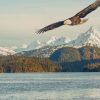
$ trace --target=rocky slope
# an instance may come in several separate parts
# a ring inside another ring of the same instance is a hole
[[[62,71],[67,72],[65,71],[69,72],[71,71],[71,72],[75,71],[76,72],[91,71],[100,71],[100,48],[96,47],[86,46],[85,47],[77,48],[70,47],[66,47],[56,50],[50,57],[51,60],[55,62],[61,67]]]
[[[27,51],[24,51],[17,54],[17,57],[16,55],[12,56],[8,56],[4,57],[0,56],[0,72],[60,72],[58,71],[63,72],[95,72],[100,71],[100,36],[99,32],[95,27],[91,27],[86,33],[82,34],[76,39],[66,44],[61,45],[57,46],[45,46],[39,49]],[[50,40],[49,43],[51,44]]]

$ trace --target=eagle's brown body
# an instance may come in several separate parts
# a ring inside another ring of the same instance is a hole
[[[66,20],[57,22],[47,26],[43,28],[36,32],[39,33],[43,33],[50,30],[57,28],[63,25],[70,25],[70,26],[83,24],[84,23],[88,20],[86,19],[82,19],[85,17],[90,13],[95,10],[99,7],[100,7],[100,0],[96,0],[95,2],[84,9],[72,17],[67,19]]]
[[[74,16],[76,17],[72,17],[68,19],[72,22],[70,25],[76,25],[80,23],[81,21],[80,17],[78,16]]]
[[[80,12],[78,13],[74,16],[68,19],[71,20],[72,24],[71,22],[71,25],[76,25],[80,24],[82,20],[81,18],[83,18],[88,14],[94,10],[98,8],[97,3],[94,3],[88,6],[88,7],[84,9]],[[84,23],[84,19],[83,22],[82,23]]]

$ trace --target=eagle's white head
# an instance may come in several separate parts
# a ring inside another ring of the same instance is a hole
[[[70,19],[67,19],[64,21],[64,25],[71,25],[72,23]]]

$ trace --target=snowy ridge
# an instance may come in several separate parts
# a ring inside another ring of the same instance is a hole
[[[24,46],[25,47],[27,48],[19,48],[14,51],[18,52],[16,53],[24,51],[36,50],[42,48],[44,48],[50,46],[59,46],[67,43],[71,40],[70,39],[66,37],[62,37],[58,38],[58,37],[53,36],[48,40],[44,42],[39,40],[35,41],[34,39],[33,42],[26,46],[28,47],[26,47],[25,43]]]
[[[97,28],[93,26],[91,27],[90,28],[87,32],[80,35],[77,39],[72,41],[68,43],[69,46],[79,48],[79,47],[88,46],[93,46],[100,47],[100,33],[97,29]]]
[[[92,27],[85,33],[84,33],[77,37],[78,38],[69,42],[67,42],[69,41],[65,42],[66,40],[67,39],[63,37],[56,39],[58,38],[54,38],[54,37],[50,39],[48,43],[49,45],[41,47],[41,48],[33,50],[28,51],[24,51],[20,53],[20,54],[28,56],[43,57],[50,57],[51,53],[52,54],[57,50],[64,47],[70,47],[79,48],[85,46],[91,46],[100,47],[100,35],[99,31],[95,28],[97,27]]]
[[[57,37],[51,37],[51,38],[47,43],[46,45],[53,46],[59,46],[67,43],[71,40],[69,38],[65,37],[55,38]]]
[[[4,47],[0,47],[0,55],[4,55],[7,56],[8,55],[12,55],[16,53],[16,52],[10,49],[5,47],[4,49]]]

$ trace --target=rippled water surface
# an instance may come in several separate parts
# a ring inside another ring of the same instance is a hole
[[[100,73],[35,73],[33,74],[0,74],[0,100],[100,100]]]

